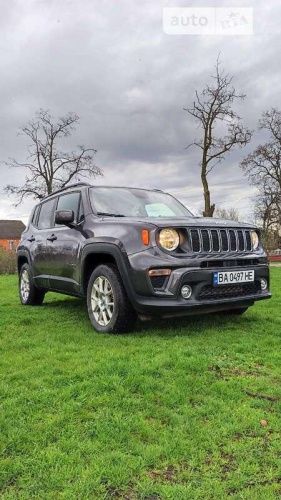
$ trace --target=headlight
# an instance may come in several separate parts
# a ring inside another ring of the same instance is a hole
[[[252,246],[253,250],[256,250],[258,248],[259,242],[259,237],[256,231],[252,230],[251,233]]]
[[[169,251],[173,251],[174,250],[178,247],[180,240],[178,232],[174,229],[168,228],[161,230],[159,234],[159,239],[160,245],[164,248]]]

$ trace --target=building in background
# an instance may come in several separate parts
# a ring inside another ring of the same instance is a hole
[[[0,247],[4,248],[7,250],[15,250],[19,243],[21,237],[21,233],[25,230],[25,226],[22,221],[18,220],[0,220]]]

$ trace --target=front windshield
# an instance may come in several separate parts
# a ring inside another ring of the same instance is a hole
[[[140,217],[157,217],[192,216],[191,212],[184,206],[169,194],[156,191],[148,191],[140,189],[117,188],[107,187],[94,187],[89,189],[92,206],[98,214],[113,216]]]

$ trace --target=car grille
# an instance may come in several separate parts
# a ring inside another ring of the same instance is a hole
[[[253,283],[241,284],[227,285],[223,285],[219,287],[215,287],[211,285],[205,285],[201,290],[198,297],[198,300],[217,300],[227,298],[235,298],[258,294],[261,292],[260,284],[261,283],[257,281]]]
[[[265,263],[262,259],[252,259],[246,258],[248,259],[239,259],[223,260],[219,260],[215,259],[211,261],[207,260],[205,260],[200,263],[200,267],[203,268],[213,268],[217,269],[219,267],[244,267],[255,266],[260,264]]]
[[[195,253],[203,252],[201,253],[220,252],[234,252],[232,251],[247,252],[252,251],[252,247],[250,230],[238,229],[211,229],[208,228],[204,229],[189,229],[189,235],[191,248]]]

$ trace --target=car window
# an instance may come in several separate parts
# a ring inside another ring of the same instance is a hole
[[[35,209],[32,217],[32,221],[31,221],[33,225],[37,227],[38,215],[41,207],[39,204]]]
[[[82,199],[81,197],[79,208],[78,218],[77,221],[78,223],[82,221],[82,219],[83,221],[85,217],[84,214],[84,209]]]
[[[176,214],[175,213],[170,207],[163,203],[153,203],[145,205],[145,209],[148,216],[149,217],[172,217]]]
[[[72,210],[74,213],[74,222],[77,222],[79,219],[79,213],[80,197],[80,193],[78,192],[75,192],[71,193],[60,196],[58,202],[56,210]]]
[[[101,187],[97,186],[90,189],[90,198],[97,213],[112,215],[119,215],[133,217],[164,217],[185,216],[192,217],[191,212],[177,200],[167,193],[151,190],[146,190],[138,189]]]
[[[44,229],[49,228],[53,226],[53,215],[56,198],[54,198],[42,204],[38,221],[38,228],[40,229]]]

